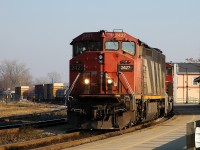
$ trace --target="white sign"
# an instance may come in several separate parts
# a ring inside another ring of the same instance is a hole
[[[195,146],[196,148],[200,148],[200,127],[196,127],[195,132]]]

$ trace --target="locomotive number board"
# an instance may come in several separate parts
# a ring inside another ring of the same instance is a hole
[[[84,65],[82,64],[74,64],[70,65],[70,70],[73,71],[83,71],[84,69]]]
[[[118,65],[118,71],[133,71],[133,65]]]

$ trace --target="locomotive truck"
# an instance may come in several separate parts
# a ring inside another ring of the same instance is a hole
[[[166,93],[166,87],[165,80],[166,76],[165,57],[161,50],[149,46],[145,43],[134,37],[120,30],[114,30],[110,32],[102,30],[98,32],[89,32],[83,33],[75,38],[71,43],[73,51],[73,56],[70,62],[70,87],[66,95],[68,110],[68,121],[78,128],[87,129],[122,129],[133,125],[137,123],[154,119],[168,114],[172,109],[172,102],[168,97]]]

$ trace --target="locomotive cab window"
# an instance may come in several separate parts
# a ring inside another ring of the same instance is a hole
[[[166,68],[166,75],[172,75],[172,68]]]
[[[118,50],[119,48],[119,43],[114,41],[107,41],[105,44],[105,49],[108,50]]]
[[[73,56],[76,56],[84,52],[85,51],[98,51],[102,50],[102,42],[98,41],[86,41],[82,42],[79,42],[74,44],[73,47]]]
[[[129,53],[133,55],[135,55],[135,42],[122,42],[122,50]]]
[[[102,48],[102,42],[88,42],[87,47],[88,50],[95,51],[100,51]]]
[[[73,46],[73,56],[76,56],[80,54],[84,51],[86,50],[86,43],[82,42],[80,43],[75,43]]]

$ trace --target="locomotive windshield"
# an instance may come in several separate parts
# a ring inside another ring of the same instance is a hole
[[[121,46],[123,51],[124,51],[133,55],[135,54],[135,48],[136,50],[135,46],[135,42],[131,42],[127,41],[124,42],[125,41],[121,42],[122,46]],[[105,49],[108,50],[119,50],[119,44],[121,43],[114,41],[107,41],[105,44]]]
[[[119,48],[119,43],[117,42],[111,41],[107,41],[105,44],[105,49],[108,50],[118,50]]]
[[[133,55],[135,54],[135,42],[122,42],[122,50],[127,52]]]
[[[170,67],[166,68],[166,75],[171,75],[172,73],[172,68],[168,68]]]
[[[83,42],[78,42],[73,45],[73,56],[76,56],[84,52],[85,51],[98,51],[102,50],[102,42],[98,41],[85,41]]]

